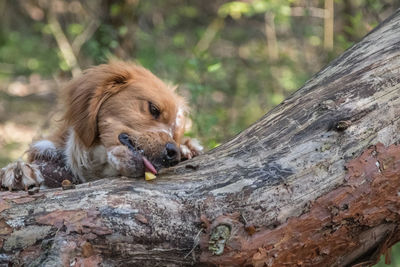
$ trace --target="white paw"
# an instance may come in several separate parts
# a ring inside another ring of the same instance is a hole
[[[5,167],[0,170],[0,184],[1,186],[9,189],[10,191],[15,190],[28,190],[29,187],[33,185],[38,186],[44,181],[40,171],[37,166],[33,164],[29,164],[19,160],[17,162],[11,163]]]
[[[197,139],[190,139],[188,138],[184,140],[184,141],[180,146],[181,158],[184,159],[190,159],[203,153],[203,148]]]

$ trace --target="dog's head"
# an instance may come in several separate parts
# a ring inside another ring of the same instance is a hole
[[[153,172],[163,167],[167,167],[177,164],[180,160],[179,143],[184,132],[185,118],[187,107],[184,99],[176,94],[174,88],[168,86],[146,69],[136,65],[119,62],[114,62],[89,69],[79,78],[71,82],[66,89],[66,111],[64,118],[68,125],[73,128],[75,136],[82,145],[89,149],[100,145],[106,148],[108,155],[108,161],[124,175],[132,177],[141,176],[146,169]]]

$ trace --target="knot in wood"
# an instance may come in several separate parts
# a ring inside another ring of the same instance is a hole
[[[231,233],[231,227],[227,225],[223,224],[217,226],[212,230],[209,242],[209,251],[210,251],[215,255],[222,255],[225,245],[229,238]]]
[[[347,129],[347,128],[351,126],[352,122],[349,120],[340,120],[342,121],[338,121],[335,127],[336,130],[339,131],[343,131]]]

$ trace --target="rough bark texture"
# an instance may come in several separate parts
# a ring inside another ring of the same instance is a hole
[[[35,194],[2,192],[0,203],[0,263],[54,266],[89,266],[101,263],[105,266],[170,266],[188,265],[323,266],[370,265],[393,244],[400,240],[398,225],[400,221],[400,146],[395,144],[400,138],[399,124],[400,106],[400,10],[375,30],[312,78],[307,84],[252,126],[230,141],[204,155],[165,171],[154,182],[126,179],[106,179],[65,191],[59,189],[45,190]]]

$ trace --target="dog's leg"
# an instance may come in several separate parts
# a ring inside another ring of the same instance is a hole
[[[34,162],[39,159],[44,160],[51,160],[57,153],[57,149],[51,141],[47,140],[42,140],[32,144],[28,151],[28,163],[19,160],[8,165],[0,170],[0,186],[7,188],[11,191],[12,190],[27,190],[31,185],[39,186],[43,183],[44,179],[39,167]]]
[[[203,153],[203,147],[197,139],[195,139],[185,138],[180,146],[180,148],[181,156],[183,160],[188,159],[190,159]]]

